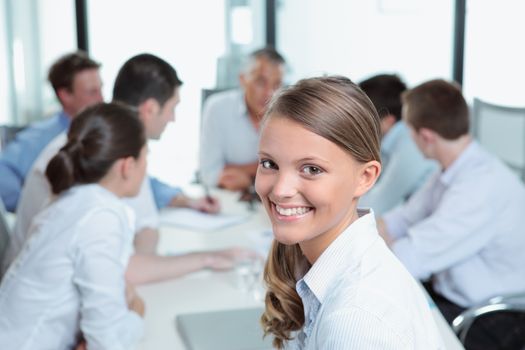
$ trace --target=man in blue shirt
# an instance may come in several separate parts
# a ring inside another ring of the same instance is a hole
[[[402,203],[414,193],[428,178],[437,168],[437,163],[429,159],[425,159],[411,138],[409,130],[401,119],[401,94],[406,90],[406,86],[397,75],[381,74],[362,81],[359,85],[372,101],[377,110],[380,117],[382,138],[381,147],[382,171],[381,175],[374,187],[360,199],[359,205],[373,208],[375,214],[379,217],[387,211]]]
[[[15,139],[0,153],[0,196],[8,211],[15,212],[25,178],[42,149],[54,138],[62,132],[68,129],[71,119],[85,108],[103,100],[101,89],[102,84],[99,72],[100,64],[89,58],[84,52],[74,52],[61,57],[50,68],[48,78],[62,107],[62,111],[47,119],[34,123],[17,135]]]

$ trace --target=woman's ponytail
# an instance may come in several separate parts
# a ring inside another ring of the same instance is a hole
[[[146,143],[144,128],[135,110],[120,103],[102,103],[95,106],[88,108],[74,118],[69,131],[67,143],[50,161],[46,170],[46,174],[53,193],[58,194],[78,184],[88,184],[98,182],[106,175],[113,164],[119,159],[129,157],[138,158],[141,150]]]
[[[274,334],[273,346],[278,349],[282,349],[286,341],[291,340],[291,333],[302,328],[304,324],[304,309],[301,298],[296,291],[296,284],[304,272],[309,268],[309,264],[302,252],[298,244],[288,246],[274,240],[264,271],[264,278],[267,288],[267,292],[265,300],[266,307],[263,315],[261,321],[265,335]]]

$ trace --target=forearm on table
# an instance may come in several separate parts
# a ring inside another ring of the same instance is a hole
[[[176,278],[192,272],[200,270],[209,265],[208,259],[210,259],[209,255],[205,253],[193,253],[177,256],[160,256],[152,254],[142,254],[136,253],[130,258],[126,274],[126,278],[130,283],[138,285],[166,280]]]
[[[181,192],[182,193],[180,193],[172,198],[169,203],[169,207],[189,207],[189,204],[191,199]]]
[[[229,164],[225,165],[224,170],[231,168],[232,169],[238,169],[251,176],[255,176],[257,171],[258,163],[257,161],[252,163],[239,165],[237,164]]]

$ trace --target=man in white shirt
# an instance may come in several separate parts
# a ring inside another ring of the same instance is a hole
[[[373,208],[374,214],[378,217],[406,200],[425,183],[429,176],[437,170],[438,166],[436,162],[429,159],[425,159],[411,138],[409,130],[401,119],[401,94],[406,90],[406,86],[397,75],[381,74],[362,81],[359,85],[371,100],[376,108],[380,117],[380,123],[382,135],[381,149],[382,171],[380,177],[372,189],[360,199],[359,206]]]
[[[382,235],[395,254],[417,279],[429,279],[428,288],[436,303],[449,322],[465,309],[496,295],[525,291],[525,236],[523,231],[525,226],[525,188],[516,176],[499,160],[488,153],[470,137],[468,107],[458,87],[442,80],[433,80],[420,85],[403,94],[403,118],[409,127],[414,141],[425,156],[437,161],[441,168],[407,203],[385,214],[378,224]],[[467,343],[475,349],[517,348],[525,342],[525,318],[515,314],[502,314],[480,321],[477,327],[473,327]]]
[[[258,163],[257,151],[259,136],[259,123],[266,110],[266,106],[273,94],[282,84],[285,62],[283,57],[275,50],[267,47],[254,52],[248,57],[248,61],[239,77],[240,84],[242,89],[215,94],[208,99],[204,107],[200,152],[200,175],[203,182],[211,186],[217,186],[230,190],[245,190],[253,183]]]
[[[146,177],[137,197],[127,201],[136,213],[136,226],[137,232],[134,243],[135,252],[130,259],[126,277],[133,285],[172,278],[204,268],[223,269],[232,267],[237,256],[250,254],[244,250],[232,249],[213,252],[192,253],[179,256],[165,257],[156,255],[159,220],[150,181]],[[142,54],[133,57],[124,64],[117,76],[113,92],[114,100],[136,107],[145,126],[146,136],[150,139],[159,139],[168,122],[174,121],[175,108],[179,101],[179,89],[182,84],[172,66],[163,60],[150,54]],[[23,191],[15,229],[4,268],[14,259],[26,240],[32,218],[42,209],[42,205],[48,203],[51,196],[49,185],[45,177],[45,171],[47,164],[54,154],[62,147],[67,137],[63,134],[55,138],[39,157],[29,175]],[[192,199],[180,194],[172,200],[171,206],[182,206],[210,212],[218,210],[217,203],[204,198]]]

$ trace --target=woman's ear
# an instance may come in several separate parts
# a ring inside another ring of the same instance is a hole
[[[366,193],[375,183],[380,174],[381,170],[381,164],[377,161],[373,160],[361,165],[361,167],[359,170],[357,187],[355,191],[355,197],[360,197]]]
[[[127,158],[122,158],[118,160],[117,159],[116,165],[118,169],[119,174],[122,180],[126,180],[130,177],[132,170],[135,165],[134,158],[132,157],[125,157]]]

